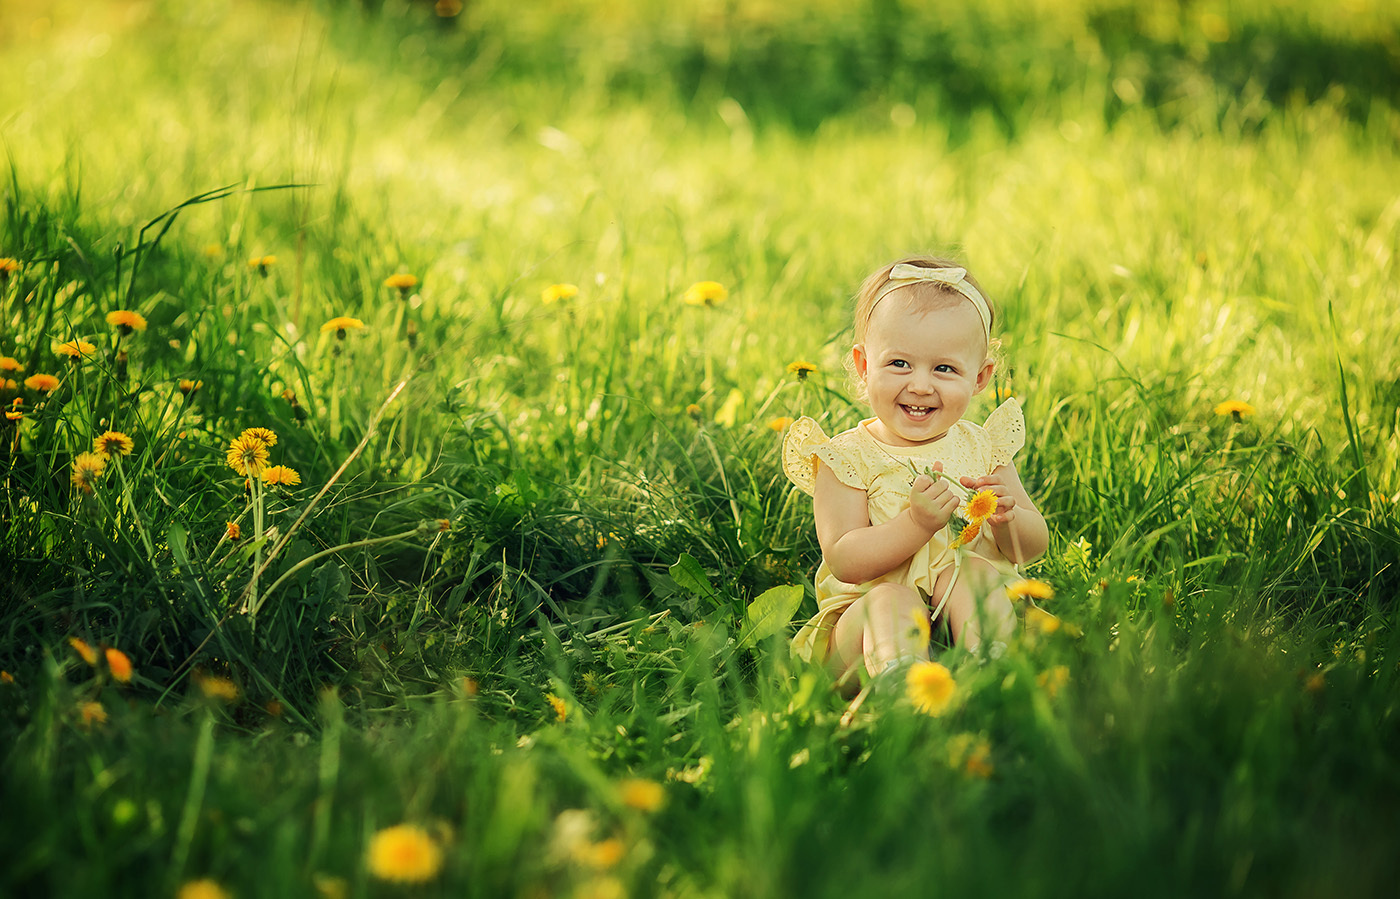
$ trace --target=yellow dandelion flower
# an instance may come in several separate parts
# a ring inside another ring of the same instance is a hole
[[[226,454],[226,462],[236,473],[249,477],[258,477],[268,465],[268,445],[260,439],[250,436],[241,436],[232,440]]]
[[[1237,422],[1244,416],[1253,416],[1256,410],[1251,404],[1238,400],[1229,400],[1217,404],[1214,408],[1214,413],[1220,416],[1231,415]]]
[[[96,652],[90,645],[83,640],[77,637],[70,637],[68,642],[78,655],[90,666],[96,666],[98,659]]]
[[[726,301],[729,292],[719,283],[714,281],[701,281],[691,285],[685,292],[683,299],[685,304],[699,306],[712,307]]]
[[[236,541],[240,538],[241,534],[240,523],[233,521],[228,521],[226,524],[226,538],[232,541]]]
[[[693,419],[698,422],[702,415],[702,408],[697,404],[692,403],[687,405],[686,410],[686,414]]]
[[[979,524],[993,515],[997,510],[998,498],[994,491],[985,488],[970,497],[961,511],[962,517],[975,524]]]
[[[1054,591],[1051,585],[1043,581],[1032,579],[1020,579],[1007,585],[1006,590],[1007,596],[1014,600],[1023,600],[1027,599],[1040,600],[1048,600],[1053,598]]]
[[[918,711],[934,716],[940,715],[946,710],[954,695],[956,684],[949,670],[942,664],[930,661],[918,661],[910,667],[906,676],[907,693]]]
[[[561,698],[551,693],[546,695],[546,699],[553,710],[556,716],[557,721],[562,722],[566,720],[568,709],[566,702]]]
[[[24,370],[24,366],[18,360],[13,357],[8,356],[4,356],[0,358],[0,371],[12,372],[17,373]]]
[[[71,472],[71,483],[86,494],[91,494],[97,479],[104,472],[107,460],[105,456],[97,453],[80,453],[74,460]]]
[[[962,529],[953,544],[953,548],[959,548],[971,544],[979,535],[982,522],[978,521],[973,521]]]
[[[626,854],[626,846],[620,839],[610,838],[596,843],[584,843],[575,849],[575,854],[579,861],[592,867],[605,870],[616,866]]]
[[[261,276],[266,276],[270,268],[276,264],[278,258],[274,255],[264,255],[262,256],[253,256],[248,261],[249,267],[257,270]]]
[[[14,380],[10,379],[0,378],[0,390],[11,392],[18,390],[19,384]]]
[[[367,862],[370,872],[379,879],[405,883],[421,883],[432,879],[438,874],[443,862],[443,851],[427,832],[415,825],[402,824],[379,831],[373,836],[368,849]]]
[[[107,712],[100,702],[92,701],[80,704],[79,709],[82,726],[87,727],[105,724],[108,720]]]
[[[66,356],[76,362],[92,355],[96,352],[96,346],[88,341],[80,338],[76,338],[55,347],[55,352],[60,355]]]
[[[134,442],[130,437],[122,432],[110,430],[95,438],[93,446],[93,452],[111,457],[128,455],[134,450]]]
[[[215,881],[211,879],[206,878],[186,882],[179,889],[176,899],[231,899],[231,894]]]
[[[796,374],[799,381],[804,380],[810,375],[818,371],[816,364],[801,360],[797,360],[788,364],[785,369],[790,373]]]
[[[1064,665],[1057,665],[1037,675],[1037,683],[1046,693],[1049,698],[1054,699],[1060,690],[1069,681],[1069,668]]]
[[[204,697],[229,702],[236,702],[240,695],[239,689],[235,683],[227,678],[210,675],[198,674],[195,679]]]
[[[637,778],[630,778],[620,781],[618,789],[619,797],[624,805],[648,813],[655,812],[663,806],[665,801],[665,793],[662,785],[654,781]]]
[[[410,290],[419,283],[418,279],[415,275],[406,273],[397,273],[388,277],[384,282],[385,286],[396,289],[404,293]]]
[[[782,433],[793,423],[793,418],[786,416],[779,416],[768,421],[768,428],[776,432]]]
[[[129,334],[133,331],[145,331],[147,327],[147,321],[142,315],[134,311],[126,310],[116,310],[107,314],[106,319],[108,324],[118,328],[124,335]]]
[[[1045,634],[1049,634],[1059,630],[1061,623],[1059,618],[1038,608],[1032,607],[1027,610],[1025,617],[1025,624],[1028,630]]]
[[[25,379],[24,383],[26,387],[41,393],[48,393],[57,389],[60,384],[60,380],[55,376],[48,374],[36,374]]]
[[[266,446],[270,448],[276,445],[278,439],[276,434],[272,430],[262,427],[250,427],[241,432],[240,436],[246,438],[250,437],[262,441]]]
[[[0,280],[5,280],[12,274],[20,269],[20,264],[18,260],[10,257],[0,257]]]
[[[948,755],[950,767],[961,770],[970,777],[988,779],[995,771],[990,761],[991,749],[990,744],[986,739],[969,734],[958,734],[949,740]]]
[[[182,394],[189,396],[197,392],[202,388],[203,384],[202,380],[183,379],[179,381],[178,388]]]
[[[541,294],[541,300],[544,305],[551,305],[572,299],[579,295],[579,289],[576,285],[568,283],[558,283],[546,287]]]
[[[129,683],[133,676],[133,666],[128,656],[116,648],[106,648],[105,655],[107,666],[114,679],[122,683]]]
[[[20,408],[24,401],[20,398],[15,398],[12,402],[10,406],[5,412],[6,419],[10,421],[20,421],[23,417],[23,410]]]
[[[333,318],[321,326],[321,333],[335,332],[337,338],[343,340],[346,336],[347,331],[363,329],[366,325],[360,320],[355,318],[342,316]]]
[[[928,611],[921,607],[911,608],[912,629],[911,634],[917,638],[921,644],[927,644],[931,638],[931,624]]]
[[[294,469],[281,465],[266,468],[261,475],[263,482],[271,486],[295,486],[301,483],[301,477]]]

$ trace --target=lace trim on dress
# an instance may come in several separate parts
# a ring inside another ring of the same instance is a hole
[[[793,423],[785,436],[783,446],[783,468],[789,479],[805,493],[813,495],[817,476],[815,458],[820,458],[833,472],[842,483],[858,489],[866,489],[866,485],[856,464],[831,443],[830,439],[813,419],[804,416]]]

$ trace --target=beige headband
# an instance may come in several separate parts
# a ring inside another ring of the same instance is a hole
[[[887,283],[880,288],[871,307],[871,312],[890,293],[902,287],[919,282],[927,282],[947,285],[968,299],[974,306],[979,315],[985,335],[989,336],[992,316],[989,304],[979,291],[966,278],[966,270],[960,267],[931,268],[902,263],[892,267]]]

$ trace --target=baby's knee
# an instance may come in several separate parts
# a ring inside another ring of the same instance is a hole
[[[873,610],[890,611],[898,612],[902,610],[922,607],[925,603],[918,592],[901,584],[889,583],[881,583],[870,588],[865,597],[866,604]]]

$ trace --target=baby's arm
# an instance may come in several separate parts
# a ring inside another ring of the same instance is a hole
[[[842,483],[828,467],[818,462],[814,495],[814,506],[818,538],[828,567],[836,578],[847,583],[863,583],[886,574],[906,561],[950,520],[959,503],[944,479],[920,475],[911,489],[911,506],[881,525],[872,525],[869,518],[867,493]]]
[[[1009,463],[980,478],[963,477],[960,482],[966,487],[974,490],[991,489],[998,497],[997,509],[987,520],[998,548],[1007,559],[1018,564],[1038,558],[1047,550],[1049,542],[1048,525],[1025,489],[1013,463]]]

